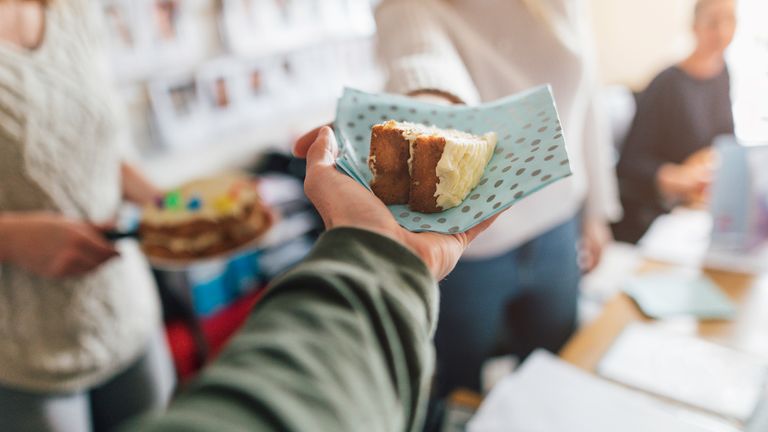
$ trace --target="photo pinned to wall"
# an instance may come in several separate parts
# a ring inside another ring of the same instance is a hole
[[[370,0],[335,0],[333,1],[322,1],[318,3],[318,16],[321,17],[320,21],[328,33],[341,36],[348,35],[356,35],[361,36],[372,35],[375,31],[375,24],[371,10],[371,4]]]
[[[152,4],[153,39],[158,42],[165,43],[172,43],[176,42],[179,34],[178,30],[180,11],[179,0],[154,0]]]
[[[244,69],[242,64],[234,59],[226,58],[219,58],[204,65],[196,76],[205,109],[210,112],[217,113],[229,111],[236,111],[245,92],[245,76],[243,76]]]
[[[172,104],[174,117],[180,120],[183,120],[193,115],[196,109],[198,97],[196,87],[192,81],[185,81],[175,85],[171,86],[168,90]]]
[[[228,48],[237,55],[253,57],[267,56],[279,52],[285,52],[317,44],[330,39],[371,35],[376,31],[369,0],[222,0],[220,21],[221,33]]]
[[[261,68],[257,66],[252,66],[254,67],[247,68],[248,92],[251,97],[256,97],[260,96],[264,94],[266,90],[265,81],[265,76],[264,78],[265,71]]]
[[[150,99],[162,140],[163,145],[171,149],[184,149],[193,148],[205,141],[204,136],[207,129],[206,118],[197,81],[194,76],[186,74],[180,74],[154,80],[149,83]]]
[[[252,60],[243,62],[242,69],[245,76],[245,93],[249,101],[261,99],[272,94],[283,85],[285,85],[286,77],[282,75],[284,73],[279,59],[269,58],[267,59]]]
[[[315,34],[318,28],[322,27],[322,17],[318,14],[321,8],[320,4],[338,3],[340,0],[283,0],[278,2],[283,11],[286,18],[287,26],[294,32],[298,32],[305,31],[309,34]]]
[[[292,81],[294,68],[291,59],[284,57],[273,57],[246,61],[242,64],[245,88],[244,92],[247,109],[253,117],[262,117],[273,111],[282,109],[293,100],[298,100],[300,95],[292,91],[292,86],[296,86],[296,81]]]
[[[154,48],[157,55],[171,59],[168,61],[180,60],[184,58],[195,58],[200,56],[200,47],[196,37],[193,13],[193,2],[178,0],[145,0],[144,14],[150,19],[144,20],[150,24],[149,35],[149,45]]]
[[[199,35],[195,31],[194,2],[178,0],[103,0],[102,7],[108,34],[109,50],[113,58],[114,70],[119,81],[137,81],[154,75],[159,71],[195,64],[205,56],[205,44],[199,40]]]
[[[280,70],[275,62],[266,59],[258,61],[247,61],[232,57],[222,57],[204,65],[196,75],[204,111],[209,114],[210,137],[221,136],[250,127],[278,108],[279,101],[282,97],[282,92],[274,91],[281,81]]]
[[[108,35],[108,39],[112,49],[117,51],[123,55],[128,55],[135,52],[138,42],[137,37],[138,27],[136,17],[135,3],[127,0],[105,0],[103,4],[104,21]]]
[[[283,3],[276,0],[222,0],[221,5],[220,20],[221,32],[225,43],[231,51],[241,55],[258,55],[268,47],[283,43],[280,37],[286,31],[287,19]]]

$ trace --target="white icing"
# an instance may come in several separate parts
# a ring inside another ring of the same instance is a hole
[[[444,209],[452,208],[460,204],[477,185],[482,177],[486,166],[492,157],[498,139],[493,131],[483,135],[481,139],[476,138],[469,140],[463,138],[457,139],[446,137],[446,144],[442,155],[437,165],[436,172],[439,180],[435,192],[437,205]]]
[[[179,188],[180,201],[179,208],[173,209],[159,208],[153,204],[146,206],[143,210],[142,218],[144,223],[152,225],[172,225],[199,220],[218,220],[225,217],[240,217],[246,209],[258,202],[259,195],[256,186],[243,175],[235,174],[212,179],[207,179],[191,182]],[[229,196],[232,188],[240,184],[236,198],[231,200],[231,207],[225,210],[215,204],[218,198]],[[186,207],[192,197],[200,199],[201,205],[199,209],[191,210]]]
[[[482,177],[486,166],[492,157],[497,141],[496,132],[490,132],[480,136],[453,129],[441,129],[435,126],[406,122],[391,122],[391,126],[402,130],[402,137],[410,142],[408,165],[410,174],[412,171],[413,149],[414,143],[419,136],[437,136],[445,139],[445,145],[442,156],[437,165],[436,172],[438,179],[435,195],[437,205],[443,209],[448,209],[459,205],[477,185]]]

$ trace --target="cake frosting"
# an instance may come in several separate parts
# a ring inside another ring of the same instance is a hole
[[[439,159],[429,168],[434,170],[435,183],[433,196],[437,210],[445,210],[459,205],[478,184],[488,163],[492,157],[497,143],[496,132],[489,132],[482,135],[475,135],[455,129],[445,129],[417,123],[389,121],[373,127],[382,134],[388,131],[398,131],[407,146],[407,170],[412,182],[410,195],[414,192],[413,182],[420,187],[419,182],[425,179],[415,179],[424,175],[414,175],[414,161],[419,155],[419,142],[430,151],[440,151]],[[380,177],[377,168],[376,152],[386,151],[385,146],[374,145],[373,141],[378,135],[374,129],[369,164],[374,175],[374,182]],[[412,197],[409,196],[409,204],[413,209]],[[431,157],[430,164],[435,158]]]
[[[155,203],[144,207],[140,229],[143,249],[150,255],[168,258],[185,258],[204,257],[235,248],[256,238],[268,228],[270,223],[270,214],[262,205],[258,188],[253,180],[243,174],[230,174],[194,181],[168,192]]]

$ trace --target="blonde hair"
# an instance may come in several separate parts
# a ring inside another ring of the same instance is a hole
[[[702,14],[706,7],[713,3],[717,1],[724,1],[722,0],[697,0],[694,7],[694,22],[698,22]],[[731,0],[734,2],[735,4],[735,0]]]

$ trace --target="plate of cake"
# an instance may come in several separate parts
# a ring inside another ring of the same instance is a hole
[[[340,149],[337,167],[370,190],[385,203],[401,226],[415,232],[430,231],[444,233],[463,232],[511,206],[537,191],[571,175],[570,163],[556,107],[549,86],[542,86],[500,100],[473,107],[461,105],[446,106],[429,104],[398,95],[373,94],[347,88],[338,103],[336,120],[334,126]]]
[[[259,247],[260,241],[274,223],[277,216],[261,200],[257,181],[245,174],[233,173],[189,182],[170,191],[143,209],[138,232],[141,247],[153,267],[178,269],[205,260],[226,258]]]

